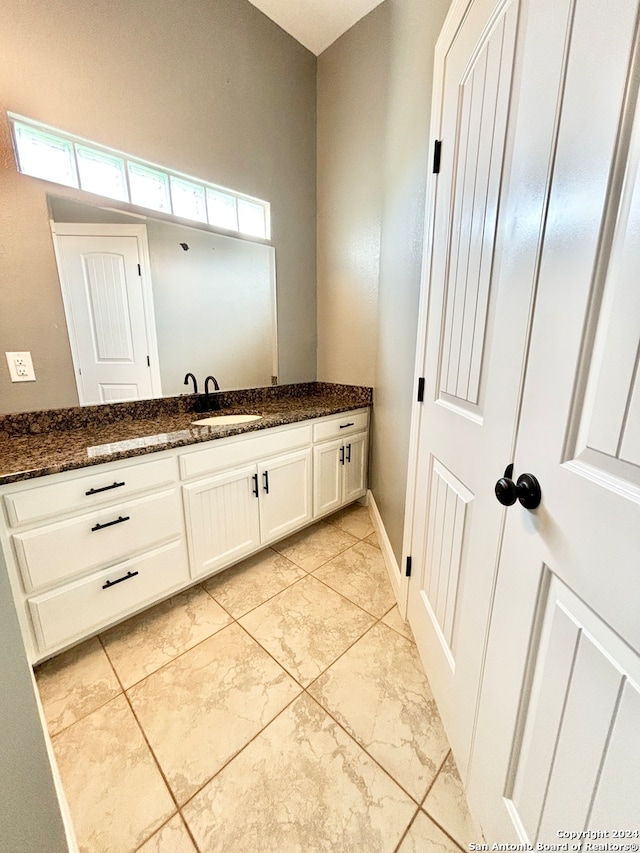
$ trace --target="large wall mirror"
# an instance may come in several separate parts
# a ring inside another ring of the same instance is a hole
[[[184,394],[184,375],[192,371],[203,384],[205,376],[213,373],[224,390],[273,385],[278,377],[276,311],[275,249],[271,246],[168,220],[128,214],[120,210],[96,207],[65,197],[50,195],[48,200],[64,305],[80,403],[88,404]]]

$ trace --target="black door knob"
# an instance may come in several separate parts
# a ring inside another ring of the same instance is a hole
[[[537,508],[541,501],[541,491],[540,486],[535,476],[527,473],[520,475],[517,482],[513,482],[513,462],[506,469],[503,477],[499,479],[495,486],[495,494],[499,502],[505,506],[512,506],[518,499],[522,506],[531,510]]]

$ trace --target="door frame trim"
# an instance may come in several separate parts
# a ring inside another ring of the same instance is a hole
[[[422,403],[417,401],[417,388],[419,377],[424,376],[427,336],[426,332],[429,309],[434,220],[438,176],[428,171],[425,195],[425,212],[416,349],[408,458],[404,524],[401,565],[405,566],[407,556],[411,556],[414,533],[414,513],[416,494],[418,488],[417,473],[422,415]],[[442,96],[446,53],[472,6],[474,0],[453,0],[437,41],[434,52],[434,72],[429,133],[429,144],[440,137],[442,114]],[[397,592],[398,606],[403,619],[407,619],[410,579],[402,571]]]
[[[140,260],[141,276],[141,289],[144,309],[144,318],[150,364],[150,374],[152,393],[152,398],[162,398],[162,391],[152,286],[150,257],[146,224],[62,223],[50,220],[55,255],[73,364],[75,381],[80,405],[86,405],[83,396],[83,390],[79,380],[80,372],[80,359],[67,280],[64,270],[61,247],[59,238],[65,236],[132,236],[136,238]]]

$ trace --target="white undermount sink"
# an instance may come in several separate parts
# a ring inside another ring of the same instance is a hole
[[[252,414],[231,414],[227,415],[215,415],[200,419],[192,422],[193,425],[202,426],[215,426],[234,425],[248,423],[262,418],[262,415]]]

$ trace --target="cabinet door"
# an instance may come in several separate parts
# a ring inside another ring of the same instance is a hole
[[[257,549],[260,544],[259,519],[259,501],[255,494],[256,466],[252,465],[190,485],[183,487],[186,513],[188,542],[193,576],[208,574],[217,569],[231,564]]]
[[[343,470],[343,486],[342,503],[348,503],[363,495],[366,490],[367,433],[363,432],[350,437],[344,441],[345,447],[345,462]]]
[[[342,438],[313,447],[314,459],[314,517],[319,517],[339,508],[342,502],[342,466],[343,443]]]
[[[262,544],[277,540],[303,526],[312,519],[311,460],[311,449],[307,449],[274,458],[258,465],[258,471],[260,491],[260,524]]]

